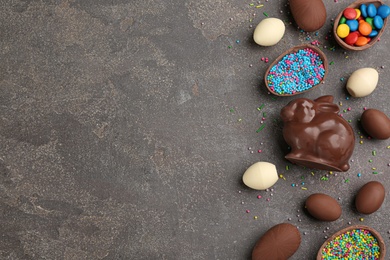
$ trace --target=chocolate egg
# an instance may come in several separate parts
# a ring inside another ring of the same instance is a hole
[[[390,138],[390,119],[382,112],[378,110],[374,109],[368,109],[363,112],[363,113],[361,117],[361,122],[362,126],[364,129],[371,137],[384,140]]]
[[[257,242],[252,252],[252,260],[261,260],[266,259],[271,260],[282,260],[287,259],[293,255],[298,249],[300,245],[301,241],[301,237],[299,232],[297,228],[293,225],[286,223],[283,223],[276,225],[267,231]]]
[[[342,210],[340,206],[337,201],[333,198],[325,194],[320,193],[316,193],[311,195],[307,198],[305,203],[305,207],[310,214],[311,215],[315,218],[319,220],[326,221],[335,221],[341,216]]]
[[[384,200],[385,196],[385,190],[383,185],[379,182],[375,181],[371,181],[362,186],[358,192],[355,201],[355,205],[358,212],[365,214],[370,214],[378,210],[381,206]]]
[[[324,24],[326,20],[327,15],[325,6],[322,0],[290,0],[290,6],[291,12],[295,21],[300,28],[307,32],[312,32],[317,30],[321,28]]]

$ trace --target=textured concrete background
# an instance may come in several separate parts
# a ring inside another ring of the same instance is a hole
[[[292,20],[286,0],[262,1],[263,7],[256,9],[257,2],[237,0],[190,0],[184,1],[138,0],[0,0],[0,259],[248,259],[255,242],[267,229],[280,222],[289,222],[299,227],[302,233],[302,244],[292,259],[312,259],[327,236],[351,224],[365,224],[377,229],[389,246],[390,214],[388,197],[379,211],[369,216],[362,216],[353,208],[353,199],[360,186],[370,180],[380,180],[390,190],[390,156],[389,141],[368,140],[364,133],[360,134],[359,118],[365,106],[379,109],[389,115],[389,42],[390,32],[386,32],[376,46],[364,52],[345,52],[331,39],[324,39],[331,28],[331,19],[352,1],[325,1],[329,18],[324,27],[316,33],[307,34],[299,31]],[[268,57],[270,62],[291,46],[318,40],[332,64],[325,85],[301,96],[312,98],[331,93],[342,110],[351,107],[344,115],[356,132],[356,146],[350,171],[331,175],[325,171],[313,171],[289,164],[284,158],[288,148],[281,136],[280,109],[292,99],[269,96],[262,81],[268,65],[260,57]],[[323,192],[338,198],[343,210],[342,218],[332,223],[319,222],[308,216],[302,208],[305,198],[314,192]],[[244,170],[256,161],[268,161],[277,165],[278,172],[286,178],[277,182],[272,190],[259,192],[245,188],[241,181]],[[372,95],[360,99],[348,98],[344,82],[353,71],[363,67],[374,67],[380,72],[378,87]],[[286,35],[275,47],[256,46],[251,39],[255,25],[265,17],[263,12],[286,21]],[[264,130],[256,133],[264,112],[266,117]],[[320,180],[323,175],[329,175],[329,181]],[[373,166],[379,174],[373,175]]]

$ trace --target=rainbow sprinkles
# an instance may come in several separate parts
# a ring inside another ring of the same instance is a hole
[[[347,260],[352,259],[356,260],[361,259],[374,260],[379,259],[380,255],[380,249],[378,241],[374,235],[368,230],[364,229],[353,229],[337,236],[332,240],[328,242],[322,250],[321,258],[322,260],[341,259],[345,259]]]

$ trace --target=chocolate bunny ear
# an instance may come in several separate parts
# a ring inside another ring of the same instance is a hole
[[[317,103],[317,107],[319,112],[333,113],[337,113],[339,112],[339,108],[336,104],[332,103]]]
[[[322,103],[333,103],[334,97],[331,95],[324,95],[326,96],[322,96],[314,100],[315,102]]]
[[[319,112],[338,113],[339,111],[339,107],[335,104],[333,102],[334,99],[333,96],[329,95],[324,95],[326,96],[322,96],[314,100],[317,103],[317,107]]]

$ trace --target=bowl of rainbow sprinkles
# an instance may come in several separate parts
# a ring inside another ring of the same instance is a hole
[[[292,96],[304,93],[317,87],[322,83],[323,83],[326,77],[328,69],[328,64],[326,55],[318,48],[309,44],[305,44],[290,48],[279,56],[268,68],[265,74],[265,84],[269,92],[278,96]]]

